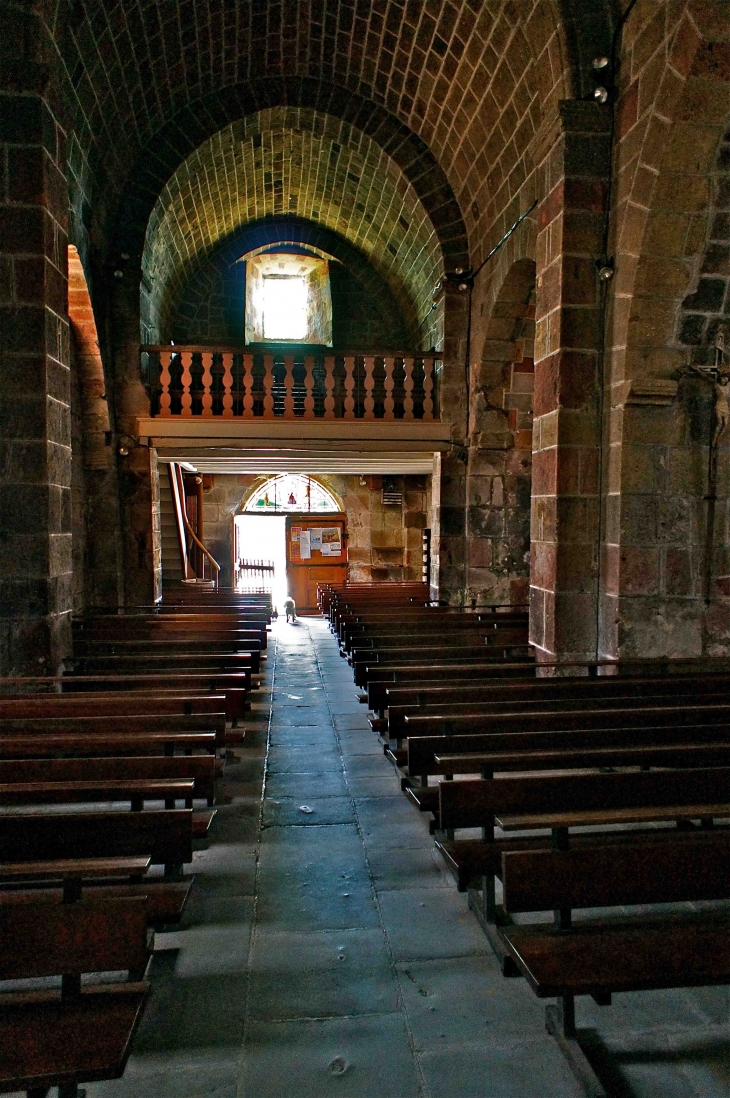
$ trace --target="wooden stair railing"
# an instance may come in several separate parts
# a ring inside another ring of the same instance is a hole
[[[205,579],[205,559],[209,562],[213,573],[212,577],[217,588],[220,566],[198,536],[189,521],[186,507],[183,471],[178,463],[170,462],[168,466],[172,498],[177,530],[183,575],[183,581],[190,581],[196,579]],[[202,575],[198,578],[190,563],[188,543],[188,536],[202,553]]]

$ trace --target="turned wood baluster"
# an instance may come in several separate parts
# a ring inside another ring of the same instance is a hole
[[[413,392],[414,382],[413,377],[414,361],[412,357],[406,357],[404,360],[404,369],[405,373],[404,382],[404,419],[413,419],[413,409],[414,405],[413,396]]]
[[[313,393],[314,381],[314,367],[315,361],[313,356],[307,355],[305,358],[305,372],[304,385],[305,389],[304,410],[303,418],[310,420],[315,418],[315,405]]]
[[[335,419],[335,404],[334,393],[335,381],[334,377],[335,359],[333,355],[329,355],[325,357],[325,366],[326,374],[324,383],[326,394],[324,402],[324,419]]]
[[[423,387],[424,391],[423,410],[423,420],[433,420],[434,416],[433,390],[434,388],[434,370],[435,364],[432,358],[423,358],[424,378]]]
[[[389,420],[394,420],[394,410],[395,404],[393,394],[395,382],[394,381],[394,370],[395,360],[391,357],[385,357],[384,360],[385,377],[384,382],[385,395],[384,402],[384,419]]]
[[[272,390],[274,378],[273,367],[273,355],[268,354],[264,355],[264,393],[264,418],[269,419],[274,419],[274,399]]]
[[[181,353],[182,373],[181,379],[183,390],[181,401],[181,417],[189,417],[193,414],[191,408],[192,400],[190,391],[192,379],[191,371],[192,357],[192,352],[185,352]]]
[[[365,372],[364,387],[365,392],[364,403],[364,419],[370,420],[374,419],[374,399],[373,392],[375,384],[374,373],[375,358],[368,356],[364,358],[364,368]]]
[[[354,356],[346,356],[344,360],[346,373],[344,385],[345,390],[344,409],[343,419],[354,419],[354,407],[355,409],[354,392],[355,383],[354,372],[355,360]]]
[[[202,382],[203,380],[202,417],[212,417],[212,396],[211,392],[212,378],[212,362],[213,356],[211,352],[204,352],[202,355],[203,375]]]
[[[294,379],[293,375],[294,363],[294,359],[292,355],[284,355],[285,373],[284,419],[290,420],[294,418],[294,398],[293,391]]]
[[[222,404],[222,418],[233,418],[233,394],[232,390],[233,380],[232,373],[233,353],[227,352],[222,354],[222,359],[224,368],[223,381],[224,394]]]
[[[244,393],[242,413],[244,418],[253,418],[253,409],[254,405],[253,386],[254,382],[253,375],[253,354],[243,354],[244,378]]]
[[[164,351],[160,353],[160,363],[161,367],[160,382],[162,389],[159,405],[159,415],[163,417],[171,416],[171,398],[170,391],[171,377],[170,368],[173,352],[169,351]]]

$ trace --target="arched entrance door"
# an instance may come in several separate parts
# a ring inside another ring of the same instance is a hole
[[[347,575],[347,518],[334,496],[318,481],[309,476],[286,474],[270,478],[253,492],[246,502],[242,514],[234,518],[234,564],[240,577],[249,563],[252,567],[258,583],[271,565],[271,589],[279,610],[287,592],[295,600],[298,612],[311,612],[317,610],[317,584],[323,582],[343,582]]]

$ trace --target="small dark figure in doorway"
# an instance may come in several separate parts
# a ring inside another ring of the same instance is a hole
[[[287,623],[296,621],[296,608],[294,599],[289,595],[284,601]]]

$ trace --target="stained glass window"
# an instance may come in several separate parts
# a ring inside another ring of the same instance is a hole
[[[322,512],[336,512],[340,509],[333,496],[317,481],[307,476],[292,474],[284,474],[271,479],[261,486],[246,504],[244,510],[249,513]]]

